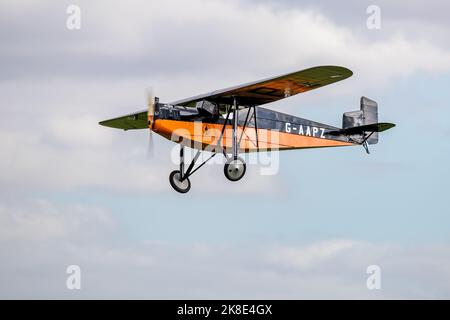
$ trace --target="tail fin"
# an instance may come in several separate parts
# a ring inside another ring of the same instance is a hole
[[[360,110],[356,111],[345,112],[343,115],[343,131],[352,128],[370,125],[378,123],[378,107],[377,102],[365,97],[361,97],[360,104]],[[374,130],[367,140],[367,144],[374,144],[378,143],[378,132]]]

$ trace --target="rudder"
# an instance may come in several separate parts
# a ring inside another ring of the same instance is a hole
[[[378,124],[378,107],[377,102],[370,99],[366,97],[362,96],[360,102],[360,110],[356,111],[345,112],[343,115],[343,129],[347,129],[360,126],[374,124]],[[367,144],[374,144],[378,143],[378,133],[374,131],[367,140]]]

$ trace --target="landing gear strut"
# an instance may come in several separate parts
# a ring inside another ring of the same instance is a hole
[[[228,111],[222,130],[217,147],[221,149],[224,155],[227,160],[224,166],[224,173],[227,179],[234,182],[239,180],[246,174],[246,165],[243,159],[238,156],[239,148],[243,133],[246,127],[250,112],[248,111],[243,127],[241,136],[238,141],[237,133],[238,123],[238,106],[236,98],[234,98],[232,107]],[[190,190],[191,186],[189,179],[190,176],[217,154],[215,150],[213,154],[194,169],[195,164],[199,156],[201,151],[198,150],[186,171],[184,167],[184,147],[180,142],[180,165],[179,170],[172,171],[169,177],[170,184],[177,192],[186,193]],[[232,127],[232,156],[228,157],[227,153],[220,145],[231,112],[233,112]],[[258,142],[256,116],[256,108],[253,106],[253,116],[255,120],[256,145],[259,149]]]
[[[184,170],[184,148],[181,144],[180,147],[180,166],[179,170],[175,170],[170,173],[169,177],[169,181],[172,187],[178,192],[182,193],[186,193],[190,190],[191,186],[190,181],[188,177],[189,176],[189,172],[185,173]]]
[[[182,193],[186,193],[190,190],[191,186],[190,182],[189,177],[207,162],[214,157],[217,153],[214,153],[206,160],[200,164],[197,168],[193,170],[194,166],[200,155],[200,151],[197,151],[188,168],[185,172],[184,167],[184,146],[180,144],[180,166],[179,170],[172,171],[169,177],[169,181],[172,187],[178,192]]]
[[[237,133],[238,117],[238,107],[236,98],[234,96],[233,103],[233,124],[232,129],[233,127],[232,136],[232,157],[227,159],[226,163],[224,166],[224,173],[227,179],[234,182],[239,180],[245,175],[246,169],[246,165],[243,159],[238,156],[240,141],[240,139],[238,143]],[[248,118],[248,112],[247,114],[246,123]],[[244,124],[244,130],[246,125]]]

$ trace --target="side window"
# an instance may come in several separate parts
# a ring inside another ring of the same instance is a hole
[[[243,108],[245,109],[240,109],[238,112],[238,124],[243,126],[245,122],[246,118],[247,118],[247,126],[254,126],[254,120],[253,113],[253,109],[249,108]],[[248,119],[247,116],[247,114],[248,115]]]

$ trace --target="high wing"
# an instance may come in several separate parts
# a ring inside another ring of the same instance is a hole
[[[349,77],[353,74],[349,69],[337,66],[319,66],[279,76],[266,79],[203,94],[173,102],[170,104],[184,106],[192,106],[197,102],[205,99],[215,103],[233,104],[233,96],[237,98],[239,105],[256,106],[272,102],[303,92],[311,90],[343,80]]]
[[[171,105],[186,106],[194,106],[196,102],[203,100],[214,102],[221,104],[232,104],[235,96],[240,106],[256,106],[276,101],[303,92],[311,90],[343,80],[349,77],[353,74],[349,69],[337,66],[319,66],[279,76],[211,92],[184,99],[170,103]],[[102,121],[99,124],[110,127],[127,130],[134,129],[144,129],[148,128],[147,110],[142,110],[135,113]]]
[[[140,111],[135,113],[106,120],[99,122],[99,124],[105,126],[120,129],[126,130],[135,129],[148,129],[148,110],[143,110],[145,111]]]

